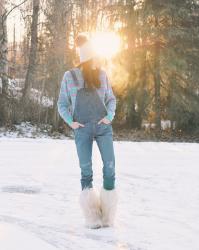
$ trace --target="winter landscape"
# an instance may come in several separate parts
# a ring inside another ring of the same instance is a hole
[[[54,250],[78,249],[133,250],[199,250],[199,227],[198,223],[199,217],[199,180],[198,157],[199,145],[187,143],[170,143],[114,141],[116,156],[117,178],[117,186],[119,194],[119,200],[115,226],[111,228],[91,229],[85,228],[82,213],[79,206],[78,199],[80,188],[79,182],[80,174],[74,140],[69,138],[61,139],[39,138],[35,139],[29,138],[18,138],[1,136],[0,141],[0,173],[1,177],[0,188],[0,245],[2,250],[25,250],[29,249]],[[93,144],[94,185],[99,191],[102,183],[102,164],[96,143]]]
[[[100,0],[96,1],[64,0],[0,0],[0,250],[199,250],[199,45],[199,0],[130,0]],[[101,191],[100,202],[95,197],[93,189],[81,190],[81,185],[89,186],[91,178],[90,171],[90,136],[97,137],[102,156],[95,141],[93,145],[92,158],[95,190]],[[100,223],[110,225],[113,217],[115,224],[110,227],[100,227]],[[99,119],[104,125],[88,124]],[[90,222],[90,228],[85,226],[85,217]],[[103,183],[103,165],[101,156],[105,162]],[[118,192],[118,205],[115,196]],[[115,206],[117,210],[114,216]]]

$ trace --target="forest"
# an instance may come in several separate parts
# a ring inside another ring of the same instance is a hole
[[[183,133],[189,135],[193,134],[197,136],[199,132],[199,15],[199,2],[195,0],[102,0],[95,1],[87,0],[28,0],[22,1],[1,0],[0,5],[0,125],[8,128],[25,121],[38,125],[43,124],[50,124],[54,131],[64,131],[69,129],[59,115],[57,109],[57,100],[61,82],[64,72],[77,65],[78,61],[77,53],[74,41],[77,35],[82,32],[90,34],[99,33],[103,38],[107,34],[114,34],[119,40],[119,45],[116,52],[108,56],[112,41],[108,44],[104,44],[104,67],[107,71],[115,95],[117,99],[117,107],[113,125],[118,130],[125,128],[130,131],[147,131],[160,138],[164,130],[171,135]],[[11,23],[12,13],[18,13],[19,18]]]

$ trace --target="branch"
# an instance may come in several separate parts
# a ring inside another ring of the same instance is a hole
[[[14,7],[9,10],[9,11],[4,13],[2,17],[4,20],[5,20],[12,11],[16,8],[20,6],[29,0],[24,0],[24,1],[18,4],[19,5],[14,5]]]

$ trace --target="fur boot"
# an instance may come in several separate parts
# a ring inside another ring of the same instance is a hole
[[[95,190],[96,189],[90,188],[86,188],[82,190],[80,195],[79,202],[83,212],[85,219],[86,227],[94,229],[99,228],[102,226],[101,223],[101,213],[99,196]]]
[[[116,189],[110,190],[105,190],[107,189],[102,188],[100,193],[100,197],[102,216],[102,226],[105,227],[113,226],[114,222],[114,220],[116,212],[117,205],[118,199],[118,195]]]

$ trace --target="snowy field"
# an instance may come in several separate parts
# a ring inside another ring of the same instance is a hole
[[[88,229],[84,228],[84,220],[78,202],[78,198],[80,191],[80,171],[74,141],[70,139],[60,140],[45,139],[13,138],[1,137],[0,143],[0,250],[75,250],[79,249],[94,250],[199,250],[199,144],[161,143],[150,142],[146,143],[124,142],[114,141],[116,158],[117,186],[119,193],[119,201],[115,228]],[[99,191],[102,181],[102,163],[96,143],[94,143],[93,154],[94,184]]]

